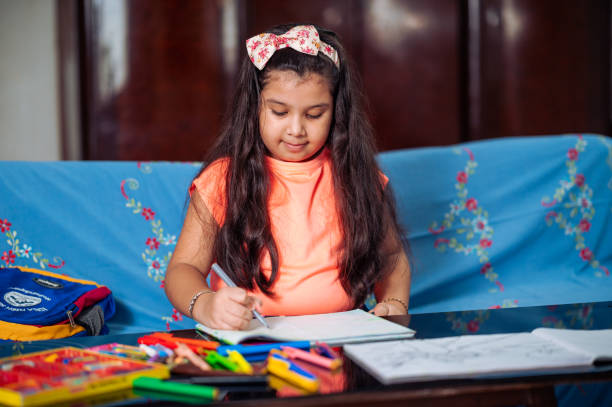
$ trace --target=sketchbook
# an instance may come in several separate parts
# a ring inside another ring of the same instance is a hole
[[[389,340],[405,339],[414,336],[415,331],[359,309],[334,313],[292,316],[265,317],[270,328],[263,327],[259,321],[254,318],[246,330],[223,330],[213,329],[201,324],[196,324],[196,329],[230,344],[236,344],[251,340],[263,340],[284,342],[291,341],[320,341],[325,342],[331,346],[339,346],[350,343],[356,343]]]
[[[546,370],[590,365],[596,362],[612,362],[612,329],[600,330],[575,330],[544,328],[538,328],[530,332],[502,334],[470,335],[429,339],[416,339],[408,341],[393,341],[382,344],[370,344],[348,345],[344,347],[345,354],[382,383],[387,384],[428,380],[456,378],[467,378],[482,375],[530,370]]]

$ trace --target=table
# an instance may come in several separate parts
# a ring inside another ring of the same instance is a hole
[[[599,402],[612,404],[612,364],[595,365],[587,367],[539,372],[517,372],[505,374],[485,375],[470,379],[433,380],[386,386],[381,384],[349,359],[345,358],[342,371],[334,375],[321,371],[321,394],[296,396],[297,391],[281,392],[275,396],[272,392],[252,393],[228,393],[228,400],[208,405],[243,406],[259,406],[263,405],[280,406],[393,406],[402,405],[455,406],[472,405],[493,406],[512,405],[545,406],[557,405],[555,390],[564,396],[566,401],[580,395],[580,388],[573,385],[588,386],[607,402],[600,398]],[[541,326],[577,329],[601,329],[612,328],[612,302],[591,303],[496,309],[408,315],[388,317],[394,322],[411,327],[416,331],[416,338],[431,338],[469,334],[481,334],[528,331]],[[133,344],[142,333],[76,338],[5,345],[0,348],[0,356],[7,356],[17,351],[28,352],[62,346],[86,347],[113,342]],[[111,395],[99,401],[106,404],[119,405],[168,404],[168,402],[143,399],[120,400],[124,394]],[[174,334],[189,337],[198,337],[194,330],[181,330]],[[581,401],[582,407],[589,405]]]

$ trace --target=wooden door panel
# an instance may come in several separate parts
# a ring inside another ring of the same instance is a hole
[[[84,89],[86,112],[86,159],[150,160],[197,160],[218,133],[219,121],[225,106],[224,77],[221,48],[219,10],[215,2],[199,0],[182,0],[180,8],[172,1],[131,0],[102,2],[88,1],[84,3],[85,38]]]
[[[73,0],[78,10],[80,47],[81,107],[84,159],[106,160],[199,160],[217,136],[239,65],[245,54],[244,39],[281,22],[312,22],[337,32],[359,71],[370,106],[369,110],[380,150],[448,144],[486,138],[570,132],[610,133],[610,0],[468,0],[464,2],[453,0],[311,0],[307,2],[279,0],[180,0],[180,7],[172,0]],[[63,113],[69,102],[62,100]]]
[[[479,64],[480,76],[474,78],[479,84],[481,91],[479,100],[473,101],[480,114],[472,124],[473,138],[484,138],[574,132],[590,132],[609,133],[610,73],[610,0],[596,0],[584,2],[577,2],[570,0],[487,0],[481,2],[480,22],[480,59],[471,63]]]

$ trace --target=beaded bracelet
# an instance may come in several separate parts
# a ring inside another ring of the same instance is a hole
[[[408,311],[408,305],[403,301],[397,298],[391,297],[385,299],[381,302],[384,302],[395,301],[401,304],[404,308],[407,313]]]
[[[194,294],[191,300],[188,308],[188,312],[190,317],[193,318],[193,310],[196,300],[203,294],[214,293],[214,291],[209,289],[205,289],[198,292]]]

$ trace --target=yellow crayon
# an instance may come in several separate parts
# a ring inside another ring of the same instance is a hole
[[[232,350],[228,351],[228,358],[239,366],[239,369],[241,373],[249,374],[253,374],[253,369],[249,362],[237,351],[235,350]]]
[[[293,385],[298,387],[311,393],[318,392],[320,381],[316,376],[293,363],[287,358],[283,352],[273,349],[270,353],[267,360],[266,371],[271,374],[279,377]]]
[[[53,363],[57,360],[58,356],[57,354],[53,353],[48,356],[44,358],[44,361],[49,363]]]

